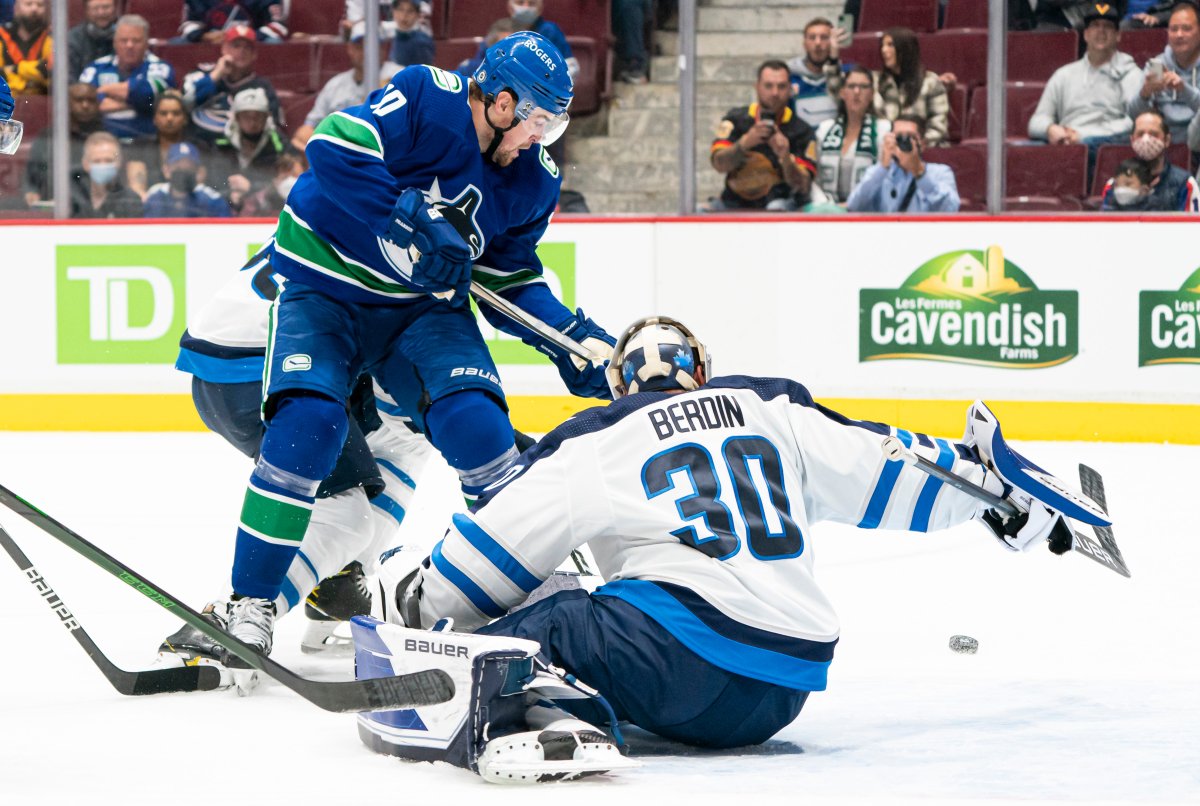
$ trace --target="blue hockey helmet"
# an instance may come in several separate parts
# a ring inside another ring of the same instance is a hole
[[[711,361],[706,348],[687,327],[678,321],[664,316],[654,316],[641,319],[627,327],[616,343],[606,375],[614,398],[645,391],[693,390],[699,387],[694,377],[697,367],[703,367],[705,380],[711,376]]]
[[[525,31],[515,33],[501,40],[489,48],[472,78],[489,104],[499,92],[507,90],[516,97],[516,116],[531,133],[539,136],[539,142],[544,146],[550,145],[562,135],[569,121],[567,110],[573,97],[573,83],[565,59],[550,41],[536,32]]]

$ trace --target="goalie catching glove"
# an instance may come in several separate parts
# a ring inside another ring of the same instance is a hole
[[[423,193],[415,188],[408,188],[401,193],[390,216],[387,237],[398,246],[408,250],[412,263],[410,284],[419,290],[429,293],[455,292],[451,298],[464,305],[468,295],[471,277],[472,255],[470,248],[454,226],[436,207],[428,203]]]
[[[1063,512],[1090,523],[1099,517],[1107,525],[1107,519],[1096,505],[1081,494],[1072,492],[1060,480],[1030,463],[1010,448],[1003,437],[998,420],[983,402],[977,401],[969,408],[963,443],[976,449],[988,473],[984,480],[984,486],[1012,503],[1020,513],[1010,518],[994,508],[981,511],[976,518],[987,527],[1004,547],[1011,551],[1027,551],[1047,540],[1052,553],[1062,554],[1070,550],[1073,542],[1073,529]]]

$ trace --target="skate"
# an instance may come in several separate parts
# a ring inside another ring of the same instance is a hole
[[[478,771],[485,781],[504,784],[524,784],[576,779],[636,768],[641,764],[622,755],[619,749],[603,731],[578,719],[567,717],[551,723],[540,730],[522,732],[491,740],[479,758]]]
[[[166,638],[159,647],[157,658],[154,665],[161,668],[175,668],[193,666],[210,666],[218,670],[220,674],[219,688],[226,688],[233,684],[233,680],[225,661],[226,650],[203,633],[186,623],[176,632]],[[222,629],[226,628],[225,614],[228,604],[222,600],[215,600],[207,604],[201,612],[202,617]]]
[[[346,566],[342,571],[322,581],[305,600],[305,614],[308,621],[305,633],[301,641],[301,651],[307,654],[322,654],[332,658],[353,654],[353,643],[346,622],[355,615],[365,615],[371,613],[372,597],[361,564],[356,561]]]

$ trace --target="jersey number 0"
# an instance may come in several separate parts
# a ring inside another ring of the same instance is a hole
[[[722,456],[729,478],[733,483],[734,497],[752,555],[760,560],[777,560],[799,556],[803,550],[803,535],[791,515],[791,508],[784,484],[781,459],[775,446],[762,436],[729,438],[722,446]],[[718,560],[726,560],[738,553],[741,544],[729,507],[721,500],[722,478],[708,449],[696,443],[688,443],[653,456],[643,465],[641,477],[646,496],[651,499],[668,492],[677,491],[676,482],[686,475],[692,489],[675,500],[677,512],[686,525],[669,532],[682,542]]]

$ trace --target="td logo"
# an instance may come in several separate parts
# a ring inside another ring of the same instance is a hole
[[[57,357],[59,364],[173,364],[185,320],[185,246],[180,245],[62,245],[56,249]]]

